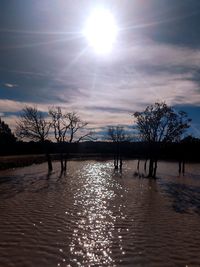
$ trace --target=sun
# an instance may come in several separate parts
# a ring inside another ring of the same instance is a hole
[[[89,46],[93,48],[95,52],[102,54],[111,52],[112,49],[117,37],[118,32],[118,28],[113,15],[109,10],[101,8],[93,10],[86,23],[83,33],[87,40],[88,40]]]

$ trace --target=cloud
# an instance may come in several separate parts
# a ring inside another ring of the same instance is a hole
[[[16,84],[8,83],[4,83],[4,86],[10,88],[18,87],[18,85]]]
[[[122,123],[128,125],[133,123],[131,115],[134,111],[141,110],[147,105],[156,101],[165,101],[171,105],[191,105],[200,106],[200,77],[199,73],[200,67],[200,48],[197,44],[199,28],[196,22],[198,18],[196,14],[197,1],[192,1],[191,5],[186,0],[180,1],[160,2],[151,0],[144,4],[138,0],[110,1],[109,5],[117,15],[118,23],[122,26],[115,46],[111,54],[105,57],[99,56],[88,50],[86,41],[78,34],[88,13],[93,6],[93,1],[89,1],[87,6],[84,1],[63,1],[58,5],[51,1],[45,1],[35,4],[32,0],[22,5],[17,5],[4,9],[11,12],[13,18],[12,22],[8,21],[9,15],[4,14],[5,19],[2,24],[1,39],[1,47],[7,47],[5,51],[0,51],[1,55],[0,74],[3,78],[0,93],[0,112],[18,112],[26,105],[35,105],[45,113],[50,105],[61,106],[66,110],[79,112],[82,118],[90,123],[91,127],[98,128]],[[29,14],[23,17],[19,14]]]

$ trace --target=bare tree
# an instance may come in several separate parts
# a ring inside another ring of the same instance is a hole
[[[67,118],[67,114],[63,113],[60,107],[51,107],[49,110],[49,114],[51,117],[51,125],[53,129],[54,133],[54,136],[57,142],[57,143],[61,144],[61,143],[65,142],[66,138],[66,134],[68,129],[69,129],[69,122]],[[61,168],[62,173],[65,169],[66,171],[66,163],[67,165],[66,154],[65,157],[65,161],[63,158],[63,150],[61,146],[60,158]]]
[[[78,115],[74,112],[72,112],[67,114],[67,117],[69,121],[69,140],[68,138],[69,143],[71,143],[73,142],[75,137],[78,132],[80,133],[88,124],[87,122],[82,121]],[[92,132],[88,132],[80,136],[76,139],[76,142],[80,142],[80,141],[85,139],[86,137],[90,137],[91,133]]]
[[[43,142],[47,139],[49,132],[50,128],[50,124],[44,117],[42,113],[38,109],[34,107],[26,106],[23,110],[18,122],[17,121],[16,133],[17,137],[21,138],[22,139],[27,139],[35,141]]]
[[[36,107],[26,106],[22,111],[22,113],[17,123],[16,132],[16,136],[21,139],[26,139],[40,142],[44,144],[47,139],[49,132],[50,128],[50,124],[45,118],[42,112],[37,109]],[[49,170],[52,170],[52,165],[50,156],[48,153],[46,154],[48,163]]]
[[[68,113],[63,113],[60,107],[53,107],[49,109],[49,113],[51,117],[51,125],[54,131],[54,136],[57,142],[58,143],[65,142],[66,140],[66,136],[67,130],[68,130],[70,126],[70,122],[68,119]]]
[[[86,139],[93,139],[92,135],[93,135],[92,131],[84,132],[83,131],[88,124],[88,123],[81,120],[77,113],[73,112],[63,112],[61,108],[59,107],[53,107],[49,109],[49,113],[52,119],[51,125],[52,125],[54,131],[54,135],[56,140],[58,143],[65,142],[71,143],[74,142],[79,142]]]
[[[129,140],[129,138],[126,134],[124,128],[125,127],[119,126],[110,126],[108,129],[108,137],[115,145],[114,163],[114,168],[117,169],[120,167],[121,170],[122,168],[122,162],[121,147],[121,143]]]
[[[125,127],[119,126],[110,126],[108,129],[108,136],[110,139],[111,140],[114,142],[120,142],[124,141],[128,139],[125,133],[124,128]]]
[[[149,144],[149,155],[150,159],[149,168],[149,172],[148,177],[155,177],[157,168],[157,157],[156,152],[159,144],[169,142],[180,141],[181,137],[186,130],[190,125],[191,120],[189,120],[186,113],[182,111],[176,112],[164,102],[156,103],[152,105],[147,106],[145,110],[141,112],[136,112],[133,114],[136,120],[136,124],[140,135],[141,140]]]
[[[86,138],[90,138],[92,134],[91,132],[87,132],[82,134],[82,132],[88,124],[87,122],[82,121],[78,115],[74,112],[63,112],[61,108],[62,107],[53,107],[49,109],[49,113],[51,117],[52,122],[51,123],[54,133],[54,136],[57,142],[61,144],[65,142],[70,143],[75,142],[79,142],[86,139]],[[61,170],[66,170],[66,154],[65,156],[65,160],[63,160],[63,151],[61,151]]]

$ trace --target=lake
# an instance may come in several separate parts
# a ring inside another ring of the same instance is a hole
[[[184,176],[178,176],[178,163],[159,162],[157,176],[158,180],[151,180],[134,176],[138,162],[130,159],[124,162],[122,173],[113,170],[113,161],[102,161],[88,160],[86,161],[68,161],[68,168],[66,173],[61,174],[59,161],[54,163],[54,171],[48,174],[46,164],[33,165],[28,167],[8,170],[0,172],[0,266],[4,267],[19,266],[103,266],[192,266],[200,266],[200,164],[186,164],[186,171]]]

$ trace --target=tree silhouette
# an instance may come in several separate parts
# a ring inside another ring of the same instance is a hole
[[[0,118],[0,143],[1,145],[5,145],[7,146],[12,144],[15,143],[16,139],[16,138],[7,124]]]
[[[37,108],[29,106],[26,106],[22,111],[22,115],[21,113],[18,123],[17,121],[16,134],[20,139],[26,139],[36,141],[43,142],[47,139],[51,125],[50,124],[45,118],[42,112],[37,109]]]
[[[133,114],[136,120],[137,129],[139,133],[141,140],[149,144],[149,157],[150,161],[149,166],[149,172],[148,177],[155,177],[157,168],[157,157],[159,145],[160,143],[175,142],[179,142],[183,134],[190,125],[191,120],[188,118],[186,113],[182,111],[176,113],[171,106],[170,108],[166,103],[162,102],[160,103],[156,103],[152,105],[147,106],[145,110],[141,112],[136,112]]]
[[[93,133],[92,131],[88,131],[84,132],[83,131],[88,124],[87,122],[82,121],[78,115],[74,112],[70,112],[72,113],[68,113],[67,118],[68,116],[69,124],[69,143],[71,143],[74,141],[78,143],[83,140],[95,140],[94,136],[93,138]],[[76,136],[77,134],[78,132],[78,136]]]
[[[114,168],[117,169],[120,167],[121,170],[122,168],[122,160],[121,147],[121,143],[129,140],[129,138],[126,134],[124,128],[125,127],[119,126],[110,126],[108,129],[108,139],[112,141],[115,145],[114,162]]]
[[[67,118],[67,114],[64,114],[61,109],[60,107],[51,107],[49,110],[49,114],[51,118],[51,125],[53,129],[54,133],[54,137],[55,137],[57,143],[65,142],[66,140],[66,135],[67,131],[69,128],[69,122]]]
[[[46,119],[41,111],[39,111],[36,107],[26,106],[22,111],[22,115],[21,113],[18,123],[17,121],[16,133],[17,137],[21,139],[26,139],[40,142],[44,144],[45,147],[45,141],[47,140],[49,132],[51,125]],[[49,153],[46,153],[47,160],[48,162],[48,166],[49,170],[52,170],[52,166],[51,159]]]
[[[49,109],[49,113],[51,117],[51,125],[54,131],[54,136],[56,140],[58,143],[65,142],[71,143],[74,142],[79,142],[86,139],[90,139],[93,140],[93,133],[92,131],[82,132],[88,124],[87,122],[82,121],[77,113],[73,112],[63,112],[61,108],[62,107],[52,107]]]
[[[52,107],[49,109],[49,113],[51,117],[51,125],[53,129],[54,133],[54,136],[57,142],[57,143],[61,144],[65,142],[70,143],[75,142],[79,142],[86,139],[87,138],[92,139],[92,132],[90,131],[85,133],[82,132],[88,124],[87,122],[82,121],[78,115],[74,112],[63,112],[61,108],[62,107]],[[66,159],[67,155],[65,155],[65,159],[63,159],[63,155],[62,146],[61,148],[60,158],[61,164],[61,171],[66,170]]]

